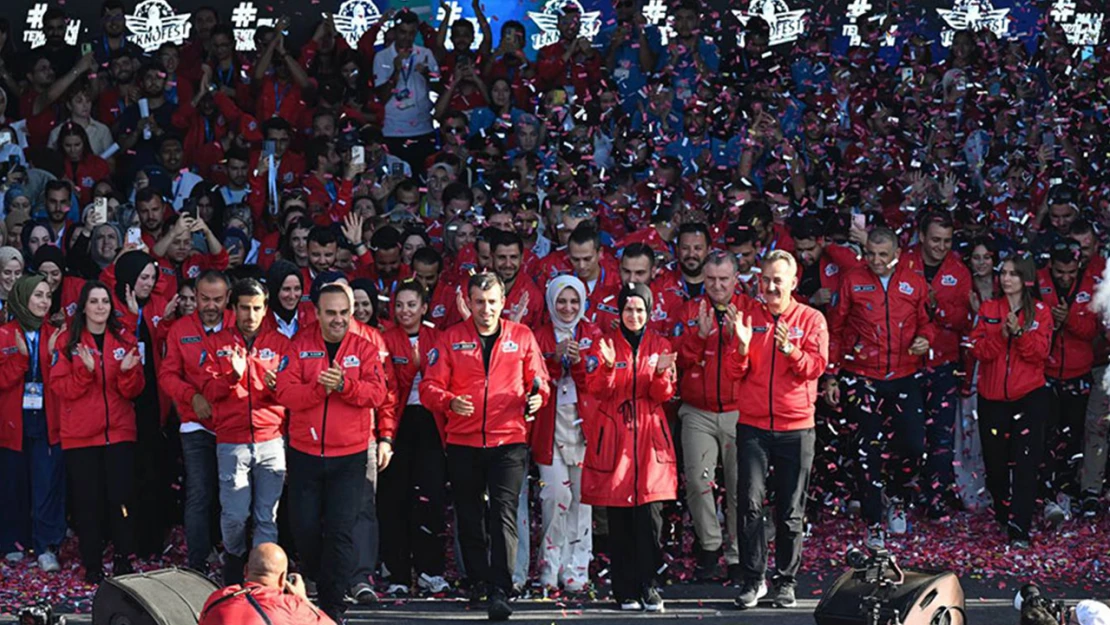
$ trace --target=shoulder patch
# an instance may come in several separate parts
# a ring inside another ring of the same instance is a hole
[[[429,366],[434,366],[437,362],[439,357],[439,353],[437,348],[432,348],[427,355],[427,359]]]
[[[824,272],[827,277],[831,277],[839,273],[839,266],[834,263],[829,263],[826,267]]]

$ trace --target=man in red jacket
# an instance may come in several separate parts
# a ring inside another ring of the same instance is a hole
[[[252,549],[246,569],[246,583],[227,587],[216,591],[206,601],[199,620],[200,625],[236,625],[253,622],[268,623],[272,625],[334,625],[334,621],[314,607],[307,597],[304,580],[298,574],[288,574],[288,559],[282,547],[272,543],[263,543]]]
[[[318,327],[298,334],[292,348],[289,366],[277,374],[277,401],[288,408],[289,447],[287,454],[292,529],[306,576],[318,583],[320,605],[332,618],[341,618],[347,607],[344,596],[358,560],[352,532],[361,506],[370,445],[375,442],[372,409],[382,407],[388,395],[378,349],[370,340],[351,331],[354,297],[349,287],[337,282],[322,287],[317,304]],[[384,437],[377,441],[376,463],[384,470],[392,454],[392,440]],[[395,427],[381,424],[382,431],[394,432]]]
[[[746,307],[749,297],[736,293],[738,265],[735,255],[721,250],[713,250],[704,263],[704,294],[685,303],[674,331],[678,345],[678,365],[682,372],[680,392],[683,402],[678,412],[682,429],[681,439],[687,488],[686,499],[700,547],[695,574],[700,581],[718,578],[718,562],[722,546],[731,577],[738,574],[736,479],[737,462],[735,437],[739,403],[738,382],[725,363],[725,355],[736,350],[736,339],[733,320],[737,311]],[[724,544],[716,510],[714,484],[718,460],[722,455],[727,495],[727,520],[729,540]]]
[[[925,424],[920,376],[921,357],[928,354],[934,331],[926,309],[929,288],[924,279],[899,261],[900,251],[896,234],[888,228],[878,227],[869,233],[865,249],[866,267],[855,268],[844,276],[830,308],[831,327],[829,341],[830,363],[843,372],[841,384],[830,381],[826,388],[828,401],[835,406],[845,396],[844,413],[850,426],[858,428],[862,514],[868,525],[868,546],[879,547],[885,542],[885,532],[880,522],[883,517],[883,464],[886,456],[893,455],[901,461],[901,467],[887,469],[903,484],[917,475],[919,462],[925,451]],[[889,527],[896,533],[905,532],[905,512],[897,501],[889,507]],[[886,440],[896,440],[898,454],[888,454]]]
[[[742,383],[738,392],[743,397],[737,429],[739,535],[743,581],[736,603],[741,609],[753,608],[766,593],[767,542],[763,518],[765,488],[769,469],[774,469],[774,506],[776,510],[776,565],[774,605],[785,608],[796,607],[795,580],[801,561],[805,498],[814,456],[816,436],[814,418],[818,381],[828,365],[828,331],[824,317],[816,310],[793,300],[792,291],[797,287],[797,265],[793,256],[785,250],[773,250],[763,258],[760,284],[763,302],[753,301],[733,319],[736,349],[731,355]]]
[[[291,348],[289,340],[275,330],[264,328],[263,321],[267,315],[268,290],[254,278],[237,281],[231,291],[230,300],[234,315],[234,326],[226,326],[206,338],[203,358],[204,374],[203,393],[215,416],[216,453],[220,479],[221,529],[225,549],[224,584],[242,583],[242,569],[248,550],[247,520],[253,523],[254,545],[277,540],[276,510],[284,487],[286,465],[283,433],[285,408],[277,402],[275,394],[277,373],[289,364]]]
[[[534,335],[527,327],[500,317],[505,302],[504,285],[496,274],[476,274],[469,279],[467,290],[471,321],[458,323],[444,331],[427,356],[427,368],[420,388],[421,400],[434,413],[446,415],[447,469],[451,478],[464,565],[475,585],[472,589],[473,597],[481,597],[481,585],[489,585],[488,618],[505,621],[513,614],[508,602],[517,548],[517,517],[518,497],[527,474],[528,422],[550,396],[548,372]]]
[[[960,381],[957,371],[961,358],[960,345],[971,329],[970,294],[973,287],[969,270],[952,250],[954,224],[948,212],[935,212],[924,215],[920,228],[920,245],[908,250],[902,259],[913,271],[923,277],[928,286],[926,310],[935,328],[935,337],[925,358],[926,368],[922,382],[926,423],[926,456],[923,480],[921,486],[927,498],[928,515],[937,520],[947,514],[947,501],[951,500],[951,488],[955,485],[954,458],[955,423]]]

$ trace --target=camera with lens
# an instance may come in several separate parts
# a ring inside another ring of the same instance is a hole
[[[1022,586],[1014,600],[1014,607],[1021,612],[1021,624],[1026,625],[1047,625],[1053,623],[1064,625],[1067,621],[1068,610],[1063,601],[1055,601],[1043,595],[1040,588],[1035,584],[1029,583]]]
[[[18,613],[18,619],[19,625],[65,625],[66,621],[65,616],[55,615],[51,606],[44,603],[22,608]]]

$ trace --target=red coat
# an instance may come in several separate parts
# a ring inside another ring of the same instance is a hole
[[[87,154],[81,161],[74,163],[67,158],[64,162],[63,177],[73,183],[81,207],[88,205],[92,200],[92,192],[95,186],[99,181],[108,179],[112,173],[106,160],[94,154]]]
[[[266,372],[280,373],[291,362],[292,348],[290,341],[281,334],[271,331],[259,331],[248,351],[247,366],[242,377],[236,374],[231,364],[231,353],[236,346],[246,348],[246,342],[237,328],[225,326],[223,330],[205,338],[202,360],[204,378],[202,391],[205,398],[211,403],[217,443],[241,444],[266,442],[282,436],[286,410],[278,401],[275,394],[265,383]]]
[[[743,312],[752,318],[753,335],[747,356],[740,356],[734,351],[732,356],[739,369],[738,375],[743,380],[737,392],[743,398],[738,421],[742,424],[773,431],[790,431],[814,427],[814,415],[819,379],[825,372],[828,364],[828,330],[824,316],[816,309],[795,302],[778,318],[778,322],[786,325],[794,349],[788,357],[776,347],[775,334],[776,320],[763,303],[752,300]]]
[[[329,394],[317,380],[320,373],[331,366],[322,333],[316,332],[298,332],[293,342],[289,366],[278,374],[277,401],[289,409],[289,445],[301,453],[331,457],[365,453],[374,435],[373,408],[382,406],[387,399],[387,389],[377,347],[367,339],[349,331],[341,343],[334,361],[345,372],[344,390]]]
[[[628,507],[675,499],[677,490],[676,453],[662,405],[674,396],[676,381],[672,372],[656,373],[656,361],[661,354],[672,351],[668,340],[650,332],[644,333],[634,362],[631,346],[620,331],[605,332],[605,338],[612,341],[616,350],[615,366],[610,368],[601,363],[596,355],[587,356],[587,391],[598,399],[598,409],[582,416],[592,421],[586,431],[596,432],[587,445],[581,488],[582,502],[596,506]]]
[[[242,585],[236,585],[223,588],[212,593],[206,601],[199,621],[199,625],[238,625],[243,623],[262,622],[256,609],[249,600],[243,590],[247,590],[256,603],[267,616],[271,625],[334,625],[334,621],[314,606],[311,602],[273,587],[265,587],[253,582]]]
[[[77,354],[63,354],[68,340],[68,331],[63,332],[57,340],[50,373],[50,390],[59,397],[59,415],[48,419],[56,420],[62,448],[69,449],[137,441],[136,418],[132,401],[142,393],[145,383],[142,364],[138,364],[127,372],[121,370],[122,362],[128,351],[138,347],[132,336],[124,332],[118,337],[110,331],[105,332],[103,354],[98,348],[91,334],[86,330],[79,341],[92,351],[96,365],[90,373]]]
[[[76,313],[81,291],[85,284],[86,280],[75,276],[63,276],[61,285],[58,290],[54,292],[54,297],[61,296],[60,309],[64,313],[68,324]]]
[[[978,319],[970,337],[972,354],[980,362],[978,389],[980,395],[988,400],[1007,401],[1020,399],[1030,392],[1045,385],[1045,370],[1052,330],[1052,318],[1049,309],[1042,302],[1035,302],[1035,317],[1032,326],[1019,337],[1003,337],[1002,330],[1010,309],[1007,299],[1003,297],[985,302],[980,307]],[[1025,317],[1023,312],[1018,312],[1018,320],[1024,327]]]
[[[518,322],[530,328],[538,328],[547,316],[545,294],[533,283],[524,276],[519,274],[517,278],[505,296],[505,301],[502,313],[502,319],[510,319],[522,307],[526,310]],[[526,306],[523,299],[526,293],[529,297]]]
[[[949,253],[942,262],[928,287],[934,293],[937,305],[930,318],[935,328],[935,338],[931,341],[927,364],[930,368],[960,362],[960,346],[972,325],[972,317],[970,309],[970,293],[974,287],[970,272],[955,253]],[[900,262],[906,264],[925,280],[925,265],[920,247],[914,247],[903,253]]]
[[[534,380],[540,380],[539,392],[545,403],[550,399],[549,377],[534,335],[527,326],[503,319],[500,323],[500,335],[493,346],[488,372],[484,364],[480,338],[473,320],[459,323],[442,332],[437,343],[427,355],[425,374],[420,389],[422,403],[434,413],[443,413],[445,417],[445,443],[471,447],[496,447],[527,442],[529,435],[525,418],[526,396],[531,390]],[[452,400],[459,395],[469,395],[474,408],[473,414],[466,416],[459,415],[449,408]]]
[[[734,359],[738,343],[734,332],[726,318],[719,320],[709,335],[703,339],[699,334],[698,321],[699,310],[702,302],[713,312],[713,304],[703,295],[686,302],[674,327],[679,369],[682,373],[679,395],[685,403],[704,411],[722,413],[738,410],[740,406],[739,372],[727,362],[731,354]],[[734,295],[731,302],[739,310],[746,310],[750,298],[744,295]]]
[[[313,173],[309,172],[303,176],[303,187],[308,195],[307,202],[314,221],[317,225],[326,226],[334,222],[341,222],[350,211],[352,206],[353,185],[351,180],[333,178],[329,180],[331,186],[322,182]]]
[[[20,354],[17,345],[17,335],[22,334],[23,330],[17,321],[13,320],[0,327],[0,448],[23,451],[23,400],[25,379],[31,363],[30,356]],[[45,322],[40,328],[37,354],[39,370],[42,378],[44,391],[50,389],[51,358],[50,339],[58,330]],[[56,393],[44,392],[44,409],[49,423],[52,414],[56,415],[59,408]],[[57,429],[48,427],[50,445],[58,444],[59,440]]]
[[[921,336],[932,342],[935,332],[926,311],[927,286],[922,277],[911,270],[903,263],[899,263],[890,278],[889,289],[884,289],[879,278],[865,265],[843,275],[840,287],[829,308],[830,324],[829,356],[831,365],[842,368],[851,373],[878,380],[898,379],[914,374],[921,366],[921,357],[909,355],[909,349],[915,337]]]
[[[437,344],[440,331],[422,324],[417,339],[417,345],[413,346],[407,333],[401,326],[395,326],[381,334],[386,348],[389,353],[393,371],[391,383],[394,399],[394,412],[397,416],[398,428],[400,419],[412,391],[413,385],[422,379],[426,363],[425,354]],[[443,414],[434,414],[440,429],[443,430]]]
[[[540,49],[537,54],[537,67],[536,71],[538,82],[542,91],[568,86],[572,86],[579,98],[588,100],[590,91],[598,89],[602,76],[602,58],[599,52],[585,58],[575,55],[568,62],[563,59],[568,44],[562,41],[557,41]]]
[[[575,384],[577,397],[576,407],[587,443],[593,439],[592,432],[588,432],[587,419],[581,416],[596,410],[596,400],[587,392],[586,368],[589,357],[596,349],[596,343],[602,334],[599,328],[582,320],[577,326],[575,338],[579,343],[580,359],[578,363],[565,362],[555,354],[557,342],[552,324],[546,324],[536,332],[536,338],[553,385],[557,385],[566,373],[570,374]],[[556,396],[560,389],[554,388],[552,399],[542,407],[532,425],[530,445],[534,462],[541,465],[551,465],[553,461],[556,414]]]
[[[165,344],[162,366],[159,370],[158,383],[164,394],[174,403],[181,423],[200,423],[210,430],[214,427],[211,420],[203,422],[198,419],[192,405],[193,396],[202,392],[205,376],[203,369],[206,332],[197,312],[187,317],[178,319],[170,325]],[[223,327],[228,327],[234,323],[234,313],[226,310],[223,317]]]
[[[1094,341],[1101,331],[1098,316],[1089,307],[1095,287],[1094,278],[1088,270],[1080,274],[1069,293],[1062,294],[1057,292],[1048,268],[1038,271],[1038,281],[1040,285],[1041,299],[1051,315],[1051,309],[1066,300],[1068,306],[1068,314],[1062,327],[1056,328],[1054,324],[1045,374],[1053,379],[1068,380],[1090,374],[1094,361]]]

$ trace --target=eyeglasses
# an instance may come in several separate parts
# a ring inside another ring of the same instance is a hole
[[[453,125],[448,125],[444,127],[446,131],[453,134],[460,134],[464,133],[467,129],[463,126]]]

